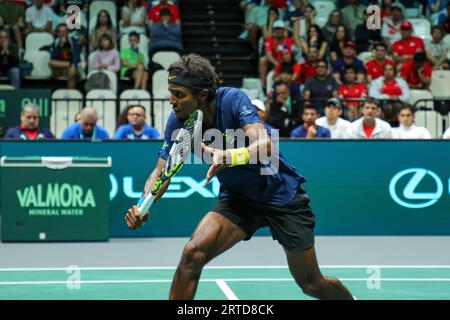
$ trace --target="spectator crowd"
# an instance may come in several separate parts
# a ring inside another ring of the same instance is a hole
[[[352,122],[349,137],[400,137],[413,137],[415,131],[420,138],[430,136],[403,119],[408,112],[408,119],[414,119],[415,110],[408,104],[414,94],[430,90],[433,71],[450,70],[449,59],[450,32],[449,27],[450,1],[437,1],[345,0],[310,2],[306,0],[243,0],[241,5],[246,17],[246,29],[240,37],[249,40],[259,61],[259,75],[264,95],[257,96],[266,102],[266,109],[271,110],[267,120],[268,124],[280,130],[280,137],[330,137],[321,130],[327,127],[326,119],[336,126],[336,117],[339,113],[339,127]],[[371,28],[373,12],[367,11],[369,5],[381,6],[381,25],[377,28]],[[333,136],[342,137],[350,131],[333,128],[339,132]],[[368,123],[373,124],[379,129],[369,130]]]

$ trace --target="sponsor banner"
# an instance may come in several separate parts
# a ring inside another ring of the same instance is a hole
[[[280,142],[281,152],[308,181],[303,186],[311,198],[311,206],[317,218],[316,235],[450,235],[450,141],[439,140],[425,141],[301,141],[285,140]],[[186,165],[173,180],[164,197],[152,207],[150,220],[142,229],[135,231],[128,230],[124,221],[125,211],[137,202],[147,178],[155,164],[163,141],[106,141],[101,143],[81,142],[5,142],[0,142],[1,154],[9,156],[38,155],[67,156],[112,157],[109,191],[111,224],[110,235],[114,237],[165,236],[189,236],[199,221],[216,202],[219,189],[219,182],[215,179],[208,186],[204,185],[207,166],[203,164]],[[83,197],[79,200],[89,204],[86,198],[88,185]],[[268,229],[264,229],[257,234],[269,235]],[[42,198],[35,203],[50,201]],[[40,191],[36,188],[32,191],[37,195]],[[20,189],[24,198],[27,191]]]
[[[108,240],[110,231],[109,226],[109,169],[108,165],[89,167],[89,163],[84,162],[83,167],[68,167],[61,169],[50,169],[43,165],[30,164],[27,158],[15,158],[13,162],[1,166],[1,201],[2,241],[81,241]]]

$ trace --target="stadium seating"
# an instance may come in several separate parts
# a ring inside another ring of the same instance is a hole
[[[88,92],[86,96],[86,106],[90,106],[96,109],[98,113],[98,123],[105,128],[108,132],[111,137],[114,133],[116,125],[116,95],[113,91],[109,90],[101,90],[95,89]]]
[[[35,80],[44,79],[49,79],[52,73],[50,68],[48,64],[49,64],[50,60],[50,53],[47,51],[34,51],[26,50],[24,56],[24,60],[26,60],[33,64],[33,69],[30,76],[25,76],[25,79],[37,79]]]
[[[95,56],[97,52],[98,51],[93,51],[89,53],[88,60],[88,73],[89,73],[94,70],[95,70]]]
[[[264,94],[262,90],[262,84],[260,79],[258,78],[244,78],[243,81],[243,87],[241,88],[247,95],[251,100],[254,99],[263,99]]]
[[[405,8],[406,18],[409,19],[414,18],[418,18],[420,17],[423,10],[423,5],[421,4],[417,6],[419,7],[409,7]]]
[[[447,59],[449,59],[450,61],[450,34],[446,34],[448,35],[444,36],[443,41],[446,45],[446,46],[448,49],[447,55]]]
[[[412,23],[414,35],[423,39],[424,40],[431,40],[431,26],[430,22],[426,19],[420,18],[413,18],[407,20]]]
[[[433,103],[432,101],[428,102],[424,101],[420,102],[416,105],[415,106],[416,102],[422,99],[428,99],[433,100],[433,96],[430,91],[426,90],[412,89],[410,91],[410,98],[408,102],[410,104],[418,109],[423,108],[433,109]]]
[[[95,69],[91,71],[90,71],[87,76],[87,80],[93,74],[99,72],[105,73],[108,77],[110,81],[110,90],[115,94],[117,94],[118,81],[118,77],[116,73],[112,71],[108,70],[101,70]]]
[[[167,71],[171,64],[179,60],[180,59],[180,55],[176,52],[170,51],[160,51],[155,53],[152,57],[152,61],[155,63],[158,63]]]
[[[43,47],[52,45],[54,39],[52,35],[52,34],[45,32],[33,32],[29,34],[28,35],[25,40],[25,47],[27,51],[38,51]]]
[[[364,65],[370,60],[374,57],[373,56],[372,52],[368,52],[368,51],[366,52],[362,52],[358,54],[357,58],[362,61]]]
[[[167,80],[168,76],[168,72],[165,70],[158,70],[153,74],[152,81],[152,86],[153,98],[158,99],[166,99],[169,97],[168,84]],[[166,122],[172,110],[170,105],[168,101],[163,101],[154,101],[154,127],[160,132],[164,132]]]
[[[434,70],[432,74],[430,89],[431,92],[435,98],[450,98],[450,92],[449,88],[450,78],[450,71],[446,70]]]
[[[150,93],[145,90],[130,89],[122,92],[120,96],[120,113],[124,109],[131,104],[138,104],[143,106],[146,110],[147,122],[151,124],[151,100],[150,102],[151,97]]]
[[[92,1],[92,2],[89,7],[89,22],[92,22],[92,19],[97,17],[98,12],[102,10],[107,10],[110,15],[112,21],[114,25],[116,24],[117,10],[117,9],[116,5],[114,1]],[[92,24],[89,25],[92,27]]]
[[[13,86],[9,85],[1,84],[0,87],[0,91],[3,90],[14,90],[15,88]]]
[[[314,19],[314,22],[321,27],[325,26],[326,22],[327,22],[330,14],[336,7],[335,3],[332,1],[321,0],[317,0],[317,1],[312,2],[312,4],[316,10],[317,13]]]
[[[50,124],[50,128],[57,138],[59,138],[66,127],[71,123],[72,123],[75,116],[83,107],[83,96],[81,92],[77,90],[73,89],[59,89],[54,91],[52,95],[51,113]]]
[[[440,138],[444,132],[443,117],[440,113],[432,110],[418,110],[415,114],[415,124],[418,126],[422,126],[427,128],[430,132],[432,138],[435,139]]]

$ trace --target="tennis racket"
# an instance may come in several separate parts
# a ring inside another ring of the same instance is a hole
[[[174,142],[171,148],[164,168],[154,185],[152,189],[146,196],[142,196],[137,203],[140,217],[144,217],[147,211],[148,211],[154,200],[155,195],[160,191],[164,183],[165,182],[179,172],[185,161],[190,154],[194,144],[201,135],[203,115],[202,110],[195,110],[184,123],[183,126],[178,133]]]

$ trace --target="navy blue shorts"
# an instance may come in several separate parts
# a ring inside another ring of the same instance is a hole
[[[285,205],[280,207],[268,204],[260,203],[244,198],[236,196],[227,196],[220,199],[211,211],[215,212],[225,217],[231,221],[244,231],[248,236],[243,240],[249,240],[256,231],[260,228],[269,226],[273,239],[278,241],[286,250],[304,250],[310,248],[314,245],[314,235],[315,217],[309,205],[310,200],[307,194],[303,189],[299,188],[297,193],[291,201]]]

